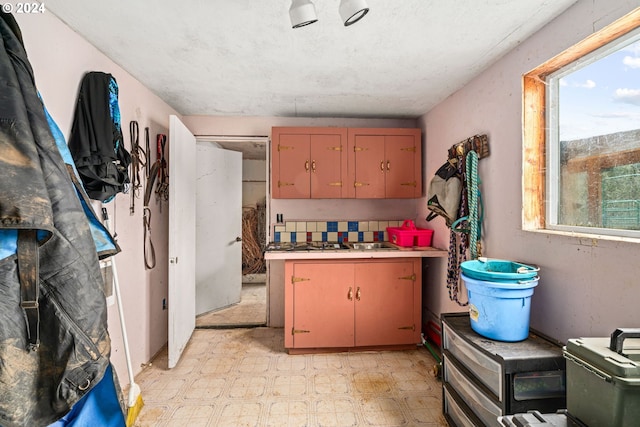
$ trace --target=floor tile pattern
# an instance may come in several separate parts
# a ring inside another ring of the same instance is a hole
[[[439,427],[447,425],[442,415],[442,385],[432,374],[435,361],[425,348],[407,351],[333,353],[302,355],[288,355],[283,346],[283,330],[274,328],[196,329],[178,365],[168,371],[166,351],[162,352],[137,377],[145,404],[135,424],[139,427],[210,426],[275,426],[279,427],[316,426],[348,427],[353,426],[414,426]]]

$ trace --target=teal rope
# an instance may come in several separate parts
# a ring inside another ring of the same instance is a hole
[[[478,173],[478,154],[472,150],[468,152],[466,159],[466,166],[468,182],[467,188],[469,213],[468,218],[470,243],[469,241],[470,259],[478,259],[478,241],[480,238],[480,227],[478,211],[479,180]]]
[[[441,363],[441,359],[440,356],[433,348],[429,343],[429,342],[425,340],[423,343],[424,347],[429,351],[436,361],[437,363]]]

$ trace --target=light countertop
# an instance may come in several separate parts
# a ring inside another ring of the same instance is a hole
[[[439,257],[446,257],[449,251],[432,247],[402,247],[389,243],[387,244],[396,248],[385,248],[364,250],[348,249],[297,250],[296,251],[286,250],[272,250],[265,252],[265,257],[266,261],[273,260],[341,259],[362,259],[385,258],[416,258]]]

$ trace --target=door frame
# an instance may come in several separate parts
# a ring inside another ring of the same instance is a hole
[[[233,143],[235,149],[235,145],[240,142],[244,142],[264,145],[266,166],[265,171],[265,219],[266,223],[265,232],[265,242],[270,242],[272,233],[270,221],[271,201],[271,189],[270,185],[271,167],[271,146],[272,142],[270,136],[262,135],[245,136],[227,135],[212,135],[202,134],[195,135],[197,143],[202,142],[217,143],[221,148],[228,149],[233,149],[220,144]],[[266,302],[266,326],[270,326],[270,288],[268,266],[267,264],[266,281]]]

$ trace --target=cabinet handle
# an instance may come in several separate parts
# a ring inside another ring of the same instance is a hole
[[[348,296],[348,300],[353,301],[353,291],[352,287],[349,287]]]
[[[361,294],[360,287],[357,287],[356,294],[356,300],[359,301],[360,301],[361,297]]]
[[[311,164],[312,169],[312,173],[313,171],[315,174],[316,170],[316,162],[314,159]]]
[[[390,171],[390,161],[387,161],[387,167],[386,165],[387,171]]]
[[[309,161],[307,161],[309,160],[305,161],[305,171],[308,172],[309,172]]]
[[[384,161],[381,161],[380,164],[380,168],[381,172],[384,172]]]

